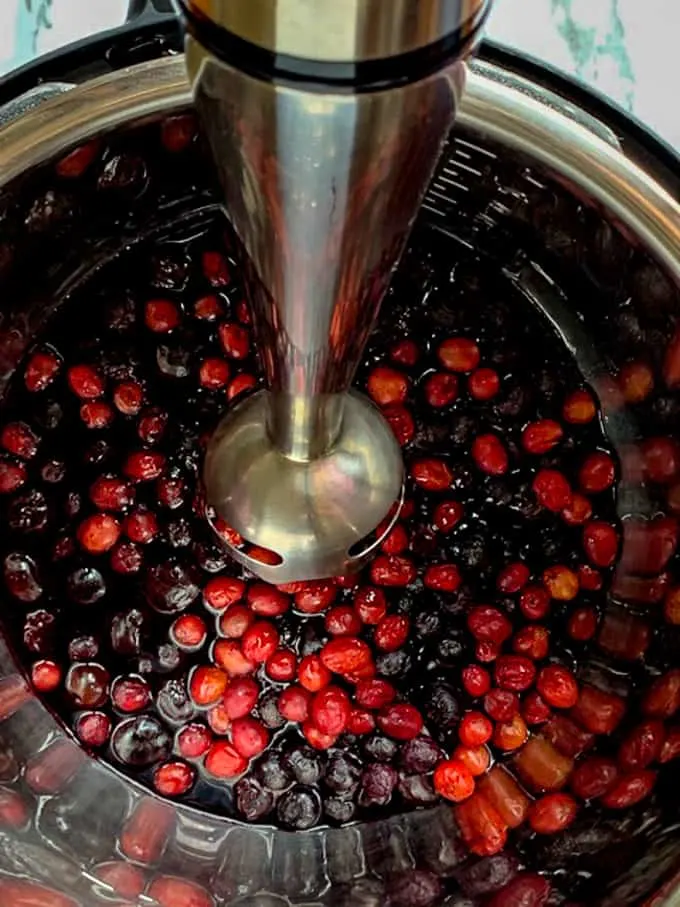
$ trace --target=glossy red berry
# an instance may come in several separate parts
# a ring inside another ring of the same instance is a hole
[[[275,617],[280,616],[289,610],[291,602],[289,596],[268,583],[254,583],[249,586],[246,599],[252,612],[262,617]]]
[[[22,459],[32,459],[36,454],[38,449],[39,439],[33,430],[24,422],[10,422],[3,427],[0,436],[0,445],[8,452]]]
[[[468,627],[475,639],[501,645],[512,635],[512,625],[508,618],[499,609],[487,606],[474,606],[468,614],[467,621]]]
[[[444,408],[454,403],[458,396],[458,380],[455,374],[441,372],[435,372],[428,377],[425,382],[424,387],[425,398],[430,406],[436,409]]]
[[[212,609],[216,611],[223,611],[233,604],[242,600],[246,590],[246,585],[244,581],[239,579],[225,576],[221,576],[210,579],[204,589],[203,594],[205,603]]]
[[[399,404],[385,406],[382,412],[383,416],[390,426],[398,442],[401,446],[405,446],[413,439],[415,432],[415,424],[412,416],[408,409],[404,406]]]
[[[292,680],[296,677],[297,667],[297,658],[294,652],[288,649],[277,649],[266,662],[265,669],[268,677],[276,682],[287,682]]]
[[[588,498],[578,492],[573,492],[570,503],[562,510],[561,516],[567,525],[576,526],[585,524],[592,517],[592,506]]]
[[[213,738],[211,732],[205,725],[199,724],[189,724],[183,728],[178,735],[177,740],[177,747],[181,755],[187,759],[194,759],[199,758],[205,754],[210,747]]]
[[[541,506],[553,512],[560,512],[570,505],[572,497],[571,487],[563,474],[557,470],[549,469],[543,469],[538,472],[533,481],[532,488]]]
[[[529,689],[532,685],[536,676],[536,669],[532,661],[524,655],[500,655],[494,664],[494,676],[496,685],[502,689],[519,692]]]
[[[248,331],[243,327],[235,323],[225,323],[219,326],[219,338],[222,350],[227,357],[237,360],[243,360],[248,356],[250,349],[250,340]]]
[[[31,681],[34,688],[39,692],[45,693],[53,691],[60,685],[62,678],[62,670],[54,661],[48,660],[41,660],[34,663],[31,670]]]
[[[538,661],[546,658],[549,652],[549,632],[545,627],[537,625],[530,625],[521,628],[515,635],[513,639],[513,650],[516,654],[526,656],[534,661]]]
[[[575,640],[581,642],[587,641],[593,637],[597,630],[598,620],[597,615],[593,608],[589,607],[586,607],[577,609],[571,613],[568,621],[567,628],[569,635]]]
[[[323,612],[334,602],[337,596],[337,587],[335,583],[329,580],[313,581],[305,583],[303,588],[296,592],[294,601],[296,609],[306,614],[314,614]]]
[[[493,744],[499,749],[508,752],[517,750],[524,745],[528,737],[528,729],[526,723],[520,714],[516,714],[513,718],[508,721],[499,723],[495,726],[493,737]]]
[[[543,582],[547,590],[552,598],[559,601],[571,601],[578,595],[579,589],[579,582],[578,575],[565,566],[560,565],[546,569],[543,574]]]
[[[484,698],[484,709],[489,717],[498,722],[504,722],[512,720],[513,717],[519,713],[520,707],[518,696],[514,693],[509,691],[493,688]]]
[[[610,455],[603,452],[595,452],[586,458],[579,472],[579,479],[581,487],[586,493],[598,493],[606,490],[613,485],[616,475],[615,465]]]
[[[245,771],[248,765],[248,760],[238,752],[230,742],[219,740],[212,744],[205,758],[204,766],[207,772],[215,777],[229,779],[237,777]]]
[[[277,628],[271,623],[267,621],[257,621],[248,628],[243,635],[241,643],[243,654],[247,660],[255,664],[265,663],[276,651],[279,641],[279,634]]]
[[[206,706],[213,705],[221,699],[227,687],[228,678],[225,672],[216,666],[197,666],[191,674],[189,681],[189,691],[194,702],[199,706]]]
[[[104,746],[108,741],[110,737],[112,726],[110,718],[104,712],[82,712],[76,721],[74,730],[77,737],[85,746],[92,747],[97,747]]]
[[[472,456],[479,469],[490,475],[501,475],[507,472],[509,465],[509,460],[507,452],[501,441],[496,435],[486,434],[476,437],[472,446]]]
[[[528,586],[521,591],[519,602],[520,609],[523,615],[529,620],[541,620],[549,613],[550,607],[550,594],[547,589],[541,586]]]
[[[642,801],[651,793],[656,781],[656,772],[647,770],[626,774],[621,776],[614,785],[600,800],[601,804],[610,809],[626,809]]]
[[[395,369],[385,366],[378,366],[373,369],[368,378],[367,387],[370,397],[380,406],[403,403],[408,393],[408,379],[404,374]]]
[[[139,676],[120,676],[113,682],[110,693],[112,703],[117,710],[126,714],[140,711],[147,707],[151,699],[151,691],[147,682]]]
[[[129,539],[138,544],[146,544],[153,540],[158,531],[158,524],[156,516],[150,511],[138,510],[130,514],[126,519],[124,525],[124,530]]]
[[[209,357],[201,363],[199,371],[199,382],[201,386],[209,390],[218,390],[224,388],[228,384],[230,375],[230,368],[228,363],[223,359],[215,357]]]
[[[324,623],[326,631],[332,636],[355,636],[361,631],[362,625],[361,619],[355,610],[351,607],[347,605],[339,605],[329,610],[325,617]]]
[[[377,717],[377,724],[381,731],[388,736],[401,741],[410,740],[419,735],[423,727],[423,719],[418,709],[407,703],[395,703],[384,708]]]
[[[374,638],[375,645],[381,650],[387,652],[395,651],[403,646],[408,638],[410,626],[410,620],[404,615],[388,615],[382,619],[375,629]]]
[[[346,729],[351,709],[349,697],[341,688],[330,685],[314,695],[311,701],[309,714],[312,724],[325,735],[336,737]]]
[[[434,789],[439,795],[454,802],[460,802],[472,796],[475,790],[475,781],[467,766],[460,760],[453,759],[443,761],[436,767],[433,778]]]
[[[171,761],[164,764],[155,769],[153,776],[153,783],[156,790],[164,796],[172,797],[184,795],[193,785],[196,776],[195,769],[183,762]]]
[[[385,594],[383,590],[379,588],[369,586],[365,586],[358,590],[354,599],[354,606],[360,619],[366,624],[373,625],[378,624],[386,614],[387,610],[387,603]]]
[[[438,357],[443,366],[453,372],[470,372],[478,367],[480,359],[480,349],[474,341],[466,338],[451,338],[444,341],[438,349]]]
[[[510,564],[499,573],[496,584],[499,591],[508,595],[516,593],[522,589],[530,579],[530,570],[523,562],[515,562]]]
[[[90,498],[93,504],[100,510],[115,511],[121,511],[130,507],[134,500],[134,489],[121,478],[102,476],[95,481],[90,488]]]
[[[26,367],[24,379],[27,390],[32,393],[39,392],[43,390],[50,385],[60,370],[61,364],[61,360],[54,352],[48,351],[36,351],[30,358]]]
[[[493,733],[493,724],[483,713],[474,711],[466,713],[460,723],[458,729],[459,738],[462,744],[469,747],[476,747],[484,745],[490,740]]]
[[[145,308],[145,323],[148,329],[156,333],[166,333],[170,332],[178,327],[181,321],[181,317],[179,309],[174,303],[168,300],[158,299],[147,301]]]
[[[200,616],[192,614],[184,614],[176,619],[170,629],[170,636],[174,643],[180,648],[189,651],[194,651],[201,647],[205,642],[207,638],[207,628],[205,622]]]
[[[551,450],[561,441],[564,433],[561,425],[556,421],[549,419],[542,419],[527,425],[522,434],[522,446],[527,453],[535,455],[540,455],[548,453]]]
[[[414,580],[417,572],[414,563],[408,557],[397,555],[378,555],[373,561],[370,568],[371,581],[376,585],[381,586],[397,587],[406,586]]]
[[[468,665],[461,671],[462,682],[465,689],[472,697],[477,698],[485,695],[491,689],[491,678],[489,672],[484,668],[479,665]]]
[[[418,486],[427,491],[445,491],[450,487],[453,481],[453,475],[448,465],[443,460],[432,458],[426,458],[415,461],[412,465],[411,474],[414,481]]]
[[[14,463],[7,460],[0,460],[0,494],[10,494],[18,489],[25,483],[27,476],[26,466],[22,463]]]
[[[568,794],[558,792],[547,794],[533,803],[529,811],[529,823],[534,831],[540,834],[555,834],[567,828],[575,819],[578,811],[578,803]]]
[[[460,572],[455,564],[438,564],[432,565],[427,568],[423,577],[423,583],[428,588],[440,592],[455,592],[460,586],[462,582],[462,578]]]
[[[462,504],[456,501],[445,501],[438,504],[434,511],[433,522],[434,526],[441,532],[447,533],[452,531],[460,521],[464,514],[464,509]]]
[[[490,368],[479,368],[471,374],[468,380],[468,389],[471,396],[475,399],[481,401],[489,400],[495,397],[500,389],[500,379],[498,373],[494,370]]]
[[[68,383],[72,391],[82,400],[93,400],[102,396],[104,392],[104,384],[103,380],[95,368],[87,365],[78,365],[72,367],[68,370],[67,377]]]
[[[251,717],[242,717],[234,720],[231,729],[231,737],[234,748],[239,754],[248,759],[258,755],[266,748],[269,742],[269,732],[259,721]]]
[[[563,417],[566,422],[579,425],[591,422],[597,416],[597,409],[592,396],[588,390],[578,390],[569,395],[565,401],[563,408]]]
[[[385,680],[375,678],[361,681],[357,685],[355,692],[355,699],[358,705],[365,709],[377,710],[391,703],[396,698],[396,691],[394,687]]]
[[[412,340],[408,339],[402,339],[394,343],[390,349],[390,357],[392,361],[402,366],[411,367],[417,363],[420,353],[418,345]]]
[[[279,695],[277,703],[280,714],[289,721],[300,723],[304,722],[308,717],[311,698],[311,693],[306,689],[296,686],[289,686]]]
[[[203,253],[201,260],[203,273],[206,279],[211,286],[217,288],[228,286],[230,282],[229,266],[225,257],[221,252],[209,250]]]
[[[99,513],[85,519],[78,528],[77,536],[81,546],[91,554],[101,554],[111,549],[118,540],[121,531],[119,522],[112,516],[108,514]]]
[[[165,456],[159,452],[155,451],[138,451],[130,454],[125,461],[123,468],[124,474],[134,481],[150,481],[159,478],[165,467]]]
[[[549,665],[540,670],[536,684],[539,693],[548,704],[556,708],[567,709],[575,705],[579,697],[579,689],[576,679],[571,671],[565,667],[558,665]]]
[[[324,663],[319,655],[314,654],[303,657],[297,669],[297,675],[299,682],[304,689],[311,692],[316,692],[327,686],[331,680],[331,671]],[[337,648],[330,660],[334,666],[333,671],[337,667],[342,667],[341,653],[337,653]]]

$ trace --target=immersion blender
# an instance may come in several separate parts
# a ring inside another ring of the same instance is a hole
[[[491,0],[178,0],[186,30],[186,60],[197,108],[219,172],[227,212],[242,251],[246,286],[268,389],[252,395],[229,411],[209,443],[204,470],[207,503],[245,542],[270,552],[269,563],[250,557],[247,548],[230,547],[232,555],[261,578],[277,584],[346,574],[360,567],[381,542],[374,529],[398,509],[403,479],[402,454],[387,422],[369,400],[349,387],[453,121],[464,78],[463,60],[477,44]]]

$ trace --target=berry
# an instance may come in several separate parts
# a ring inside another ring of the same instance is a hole
[[[427,401],[430,406],[436,409],[443,408],[451,405],[458,398],[458,380],[455,375],[448,373],[437,372],[430,375],[427,379],[424,386],[425,396]]]
[[[276,651],[279,641],[279,633],[274,625],[265,621],[257,621],[248,628],[243,635],[241,643],[243,654],[247,660],[254,664],[260,664],[266,662]]]
[[[309,715],[314,727],[327,736],[336,737],[345,730],[350,712],[350,704],[349,697],[342,689],[330,685],[314,695],[311,702]]]
[[[583,607],[572,612],[569,618],[567,629],[572,639],[580,642],[584,642],[592,638],[596,634],[598,620],[596,612],[591,607]]]
[[[442,460],[431,458],[427,458],[416,461],[412,464],[411,471],[411,475],[414,482],[425,491],[445,491],[451,486],[453,479],[453,475],[447,464]]]
[[[310,692],[302,687],[290,686],[283,691],[278,698],[277,702],[279,710],[282,716],[288,720],[299,723],[304,722],[308,717],[311,698]]]
[[[366,709],[376,710],[390,704],[396,698],[396,690],[391,684],[384,680],[378,679],[371,679],[358,682],[355,692],[355,698],[358,705]]]
[[[553,599],[561,601],[571,601],[577,596],[579,589],[579,582],[577,574],[565,566],[555,566],[544,571],[543,576],[543,583]]]
[[[474,341],[464,338],[452,338],[444,341],[438,349],[438,357],[443,366],[453,372],[470,372],[477,368],[480,360],[480,349]]]
[[[250,338],[247,330],[238,324],[232,323],[225,323],[220,325],[218,333],[221,347],[225,355],[231,359],[242,360],[248,356],[250,349]]]
[[[563,436],[563,430],[560,424],[550,419],[543,419],[527,425],[522,434],[522,445],[525,451],[530,454],[537,455],[546,454],[551,450],[559,443]]]
[[[296,676],[297,664],[297,658],[293,651],[285,649],[278,649],[268,659],[265,666],[266,672],[269,678],[276,682],[285,682],[293,680]]]
[[[368,586],[360,589],[356,594],[354,601],[354,606],[360,619],[366,624],[372,625],[379,624],[387,611],[387,603],[385,594],[382,589],[374,587]]]
[[[326,581],[316,581],[304,583],[304,588],[298,591],[295,595],[295,605],[296,609],[307,614],[312,614],[319,613],[326,610],[333,602],[337,595],[337,587],[334,582]]]
[[[578,390],[569,395],[564,404],[563,409],[563,417],[566,422],[579,425],[591,422],[597,416],[597,410],[593,398],[589,392],[585,390]]]
[[[526,690],[531,687],[536,676],[536,668],[530,659],[522,655],[502,655],[495,661],[495,671],[494,675],[496,684],[502,689],[518,692]]]
[[[464,510],[463,505],[456,501],[445,501],[438,504],[434,512],[433,523],[436,528],[441,532],[447,533],[452,531],[462,518],[464,514]]]
[[[485,669],[478,665],[469,665],[462,670],[462,682],[465,689],[469,694],[475,698],[485,695],[491,689],[491,678],[489,672]]]
[[[493,733],[493,724],[487,717],[480,712],[473,711],[466,714],[461,721],[458,730],[459,738],[462,744],[468,747],[478,747],[484,745],[490,740]]]
[[[572,496],[571,501],[562,511],[561,515],[563,520],[570,526],[584,525],[592,516],[592,506],[588,498],[578,492],[574,492]]]
[[[170,635],[172,640],[178,647],[189,651],[193,651],[201,647],[205,642],[207,638],[207,628],[205,623],[202,618],[196,615],[185,614],[177,618],[170,629]]]
[[[547,657],[549,650],[549,633],[547,629],[541,626],[534,625],[524,627],[516,633],[513,639],[513,651],[518,655],[525,655],[534,661],[539,661]]]
[[[61,669],[55,662],[48,660],[41,660],[34,663],[31,672],[31,681],[35,689],[39,692],[50,692],[56,689],[60,685],[62,678],[62,673]]]
[[[111,549],[117,541],[121,532],[119,522],[113,517],[107,514],[96,514],[83,521],[78,528],[78,540],[83,548],[91,554],[101,554]]]
[[[37,436],[29,426],[22,422],[12,422],[6,424],[3,428],[0,434],[0,444],[7,452],[23,459],[31,459],[36,455],[38,448],[39,440]]]
[[[570,780],[570,785],[574,794],[584,800],[600,798],[612,788],[619,774],[616,763],[611,759],[595,756],[587,759],[576,766]]]
[[[336,668],[342,668],[343,664],[342,656],[345,650],[336,646],[331,652],[330,659],[331,665],[327,665],[321,656],[313,654],[303,657],[299,665],[297,673],[298,679],[303,688],[311,692],[316,692],[327,686],[331,680],[331,669],[337,673],[343,673]],[[349,673],[354,673],[351,665],[355,663],[350,659],[355,657],[354,648],[348,662],[350,666]]]
[[[203,593],[205,603],[212,609],[216,611],[222,611],[228,608],[235,603],[241,601],[246,590],[246,584],[242,580],[230,577],[220,577],[213,577],[205,586]]]
[[[584,462],[579,472],[580,487],[587,493],[600,493],[611,487],[615,480],[616,472],[613,460],[607,453],[597,452],[588,456]]]
[[[426,587],[441,592],[455,592],[461,584],[462,580],[461,574],[455,564],[437,564],[427,568],[423,577],[423,582]]]
[[[453,759],[441,762],[435,770],[433,780],[435,791],[441,796],[454,802],[459,802],[471,797],[475,789],[475,781],[467,766],[461,761]]]
[[[503,690],[494,687],[484,698],[484,710],[493,720],[499,722],[510,721],[519,711],[519,700],[516,694],[512,692]]]
[[[593,564],[599,567],[606,568],[612,565],[616,559],[618,550],[618,535],[614,527],[604,521],[592,521],[585,526],[583,532],[583,544],[588,557]]]
[[[228,286],[231,279],[227,262],[223,254],[217,251],[205,251],[202,256],[201,261],[203,273],[206,279],[212,287],[218,288]]]
[[[82,400],[95,400],[103,395],[104,391],[104,383],[100,375],[93,367],[85,365],[79,365],[69,368],[67,375],[68,384],[72,391]]]
[[[399,703],[388,706],[381,711],[377,718],[378,727],[388,736],[400,741],[409,740],[419,735],[423,727],[423,720],[419,711],[413,706],[406,703]]]
[[[529,823],[534,831],[540,834],[555,834],[567,828],[574,820],[578,811],[578,804],[570,795],[563,793],[550,793],[535,801],[529,809]]]
[[[559,513],[570,505],[572,498],[571,488],[565,476],[560,471],[549,469],[542,469],[537,474],[532,483],[532,488],[540,505],[553,512]]]
[[[144,395],[142,386],[138,383],[133,381],[120,382],[115,388],[113,394],[113,401],[118,411],[125,415],[137,415],[141,409]]]
[[[654,386],[654,375],[649,365],[641,362],[632,362],[623,367],[618,377],[618,382],[625,402],[631,404],[639,403],[646,399],[652,391]]]
[[[187,759],[197,759],[204,755],[210,747],[212,739],[210,731],[205,725],[197,724],[189,724],[182,729],[177,738],[177,747],[181,755]]]
[[[494,731],[493,742],[496,747],[504,751],[513,751],[518,749],[526,742],[528,735],[528,731],[527,726],[523,718],[518,714],[509,721],[497,724]]]
[[[579,697],[579,689],[575,677],[567,668],[557,665],[549,665],[540,670],[536,683],[537,689],[544,700],[550,705],[556,708],[568,709],[575,705]]]
[[[231,677],[235,677],[248,675],[256,671],[257,665],[246,657],[238,641],[231,639],[223,639],[216,642],[214,646],[212,655],[215,662]],[[257,640],[255,640],[255,647],[257,647]]]
[[[201,386],[209,390],[218,390],[225,387],[229,383],[230,371],[229,365],[225,360],[215,357],[211,357],[204,360],[201,364],[199,372],[199,382]]]
[[[509,460],[507,452],[499,438],[491,433],[476,438],[472,446],[472,455],[478,467],[484,472],[491,475],[501,475],[507,472],[509,465]]]
[[[231,729],[231,737],[233,746],[237,753],[248,759],[258,755],[266,748],[269,742],[269,731],[258,721],[250,716],[234,719]]]
[[[646,770],[623,775],[618,780],[600,800],[601,804],[610,809],[625,809],[635,805],[645,799],[651,793],[656,781],[656,772]]]
[[[195,770],[184,762],[174,761],[163,764],[156,768],[153,775],[153,783],[156,790],[162,795],[171,797],[183,795],[192,787],[195,779]]]
[[[390,615],[383,618],[375,629],[374,638],[375,645],[382,651],[389,652],[395,651],[403,646],[408,638],[410,626],[409,619],[403,615]]]
[[[468,389],[471,396],[475,399],[481,401],[486,401],[495,397],[500,389],[500,379],[497,372],[490,368],[479,368],[471,374],[468,380]]]
[[[519,601],[520,609],[523,615],[529,620],[540,620],[548,615],[550,608],[550,594],[547,589],[539,586],[528,586],[521,593]]]
[[[468,627],[473,636],[479,641],[490,642],[501,646],[512,634],[512,625],[506,616],[496,608],[484,606],[475,606],[468,614],[467,621]]]
[[[399,444],[402,446],[408,445],[413,438],[415,433],[415,424],[412,416],[406,407],[401,405],[396,404],[387,406],[383,408],[382,415],[390,426]]]
[[[61,362],[59,358],[55,353],[48,351],[37,351],[32,355],[27,364],[24,379],[27,390],[33,393],[41,391],[48,387],[59,372],[61,366]]]
[[[158,333],[168,333],[176,329],[180,325],[181,317],[178,307],[172,302],[168,300],[158,299],[147,301],[145,308],[145,312],[144,317],[147,328],[153,332]]]
[[[408,380],[402,373],[389,367],[379,366],[372,370],[367,382],[368,395],[380,406],[403,403],[408,393]]]
[[[223,696],[227,687],[228,678],[225,672],[219,668],[211,666],[199,666],[192,673],[189,680],[189,692],[194,702],[199,706],[207,706],[217,703]]]
[[[514,594],[521,590],[526,584],[530,577],[530,570],[526,565],[520,562],[516,562],[509,565],[502,570],[499,574],[496,583],[498,590],[506,594]]]
[[[83,404],[80,409],[80,417],[87,428],[93,430],[100,430],[109,426],[113,420],[114,414],[112,407],[107,403],[103,401],[90,401]]]
[[[158,478],[162,473],[165,467],[165,458],[161,453],[157,452],[146,451],[131,453],[127,458],[124,464],[123,469],[124,474],[134,481],[150,481]]]
[[[220,740],[213,743],[206,755],[204,764],[207,772],[217,778],[230,779],[235,778],[244,773],[248,765],[248,760],[238,752],[230,742]]]

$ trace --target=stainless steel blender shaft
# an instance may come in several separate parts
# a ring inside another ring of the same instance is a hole
[[[347,570],[350,548],[375,528],[397,498],[402,480],[401,456],[380,414],[347,392],[393,270],[402,251],[454,117],[462,76],[461,56],[474,44],[488,0],[219,0],[188,0],[183,7],[188,27],[187,60],[198,109],[220,173],[228,215],[243,248],[247,287],[269,388],[267,398],[251,400],[228,416],[209,449],[205,476],[209,500],[224,519],[250,541],[278,552],[283,563],[256,571],[280,582]],[[282,488],[295,497],[285,509],[286,531],[280,513]],[[316,464],[314,481],[295,464]],[[267,468],[256,469],[251,457],[266,458]]]

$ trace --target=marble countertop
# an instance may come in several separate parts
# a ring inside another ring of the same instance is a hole
[[[564,0],[496,0],[488,28],[490,37],[545,61],[595,87],[638,117],[675,147],[680,149],[680,116],[672,96],[671,70],[680,31],[680,0]],[[0,0],[0,75],[43,53],[95,32],[122,23],[126,14],[129,0]]]

